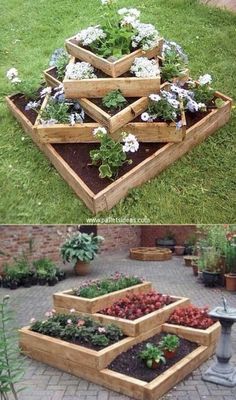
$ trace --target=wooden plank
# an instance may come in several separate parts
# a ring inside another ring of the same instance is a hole
[[[152,289],[152,282],[143,282],[143,283],[124,289],[91,299],[84,298],[72,295],[72,290],[55,293],[53,295],[53,304],[55,309],[57,307],[69,310],[73,308],[77,311],[91,314],[95,313],[100,310],[111,305],[115,302],[127,295],[146,293]]]
[[[163,307],[160,309],[146,315],[135,320],[131,320],[95,313],[92,316],[102,324],[107,325],[113,323],[121,328],[124,333],[128,336],[138,336],[142,334],[151,330],[167,321],[170,315],[176,308],[180,307],[184,307],[190,303],[190,299],[172,296],[171,297],[174,301],[173,303]]]
[[[84,366],[88,366],[96,370],[100,370],[104,368],[115,358],[124,351],[126,351],[132,344],[134,342],[133,338],[125,338],[116,343],[109,346],[99,351],[96,351],[79,345],[70,343],[63,340],[44,335],[30,330],[28,326],[19,330],[20,340],[20,347],[25,354],[30,354],[31,350],[37,350],[52,354],[60,354],[65,359],[75,362],[80,361],[78,362]]]
[[[163,42],[162,37],[159,41],[157,46],[153,49],[145,52],[141,50],[137,50],[129,54],[114,62],[110,62],[103,58],[96,55],[90,51],[78,46],[76,39],[76,35],[66,40],[65,45],[68,52],[70,54],[76,58],[87,62],[106,73],[106,74],[115,78],[123,74],[128,71],[133,63],[135,58],[138,57],[144,56],[148,58],[152,58],[160,54],[162,48]]]
[[[183,336],[189,340],[193,341],[200,344],[204,346],[208,346],[217,342],[219,338],[221,329],[221,326],[219,322],[215,322],[212,326],[205,330],[188,327],[166,323],[163,324],[163,329],[167,329],[168,331],[169,332],[175,334],[179,336]]]
[[[62,82],[58,79],[53,76],[52,73],[55,69],[55,67],[50,67],[44,71],[44,78],[47,84],[47,86],[49,86],[53,88],[58,87]]]

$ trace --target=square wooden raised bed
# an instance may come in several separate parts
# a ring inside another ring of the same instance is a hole
[[[27,328],[20,329],[20,346],[24,354],[36,360],[74,375],[78,377],[83,378],[110,389],[129,396],[134,399],[141,400],[157,400],[167,392],[199,366],[213,354],[216,345],[206,346],[200,346],[170,368],[158,377],[149,383],[128,376],[109,369],[109,364],[120,354],[126,351],[131,347],[150,338],[156,334],[163,332],[169,333],[168,328],[163,328],[159,326],[152,330],[136,338],[128,338],[123,340],[118,343],[98,352],[96,356],[89,350],[84,348],[82,352],[82,346],[78,346],[56,339],[32,332]],[[103,364],[105,369],[100,369]]]
[[[76,193],[85,203],[90,210],[95,214],[101,211],[108,211],[122,199],[126,196],[131,189],[136,187],[156,176],[162,171],[204,140],[218,129],[227,123],[229,119],[232,105],[232,99],[218,92],[214,94],[225,102],[220,108],[212,110],[203,118],[198,122],[189,128],[187,128],[185,140],[179,143],[172,143],[164,144],[157,149],[151,156],[147,154],[147,158],[115,181],[109,184],[103,189],[95,193],[89,187],[61,155],[53,145],[40,143],[38,138],[33,129],[33,125],[20,110],[15,104],[13,95],[6,98],[7,103],[10,110],[20,123],[26,132],[28,132],[40,149],[44,152],[51,162]]]
[[[20,347],[25,354],[33,357],[34,351],[45,352],[45,353],[50,352],[57,354],[63,354],[69,360],[75,362],[78,360],[80,364],[99,370],[105,368],[108,363],[111,362],[114,357],[119,355],[122,352],[129,348],[133,341],[133,339],[128,337],[123,339],[118,342],[98,351],[82,346],[35,332],[31,331],[29,327],[25,327],[19,330],[20,340]]]
[[[152,58],[160,54],[162,49],[163,41],[162,37],[159,41],[156,47],[151,50],[145,52],[141,49],[135,51],[123,57],[118,60],[113,62],[109,61],[78,45],[78,41],[76,40],[76,36],[74,36],[68,39],[67,38],[65,45],[68,52],[70,54],[74,57],[87,62],[97,68],[101,70],[108,75],[115,78],[123,74],[129,70],[134,61],[135,57],[143,57]]]
[[[53,305],[57,312],[69,312],[71,308],[79,312],[92,314],[102,309],[111,305],[116,301],[128,295],[145,293],[149,292],[152,288],[152,282],[143,282],[143,283],[124,289],[91,299],[89,299],[72,295],[72,290],[65,291],[56,293],[53,294]]]
[[[93,318],[97,320],[104,325],[113,323],[121,328],[124,333],[128,336],[138,336],[148,331],[149,331],[157,326],[161,325],[168,320],[169,316],[171,315],[175,308],[184,307],[190,304],[190,298],[171,296],[173,303],[172,303],[161,308],[135,320],[131,320],[105,315],[98,313],[93,314]],[[104,307],[109,307],[108,305]]]
[[[161,80],[160,75],[156,77],[150,78],[139,78],[132,76],[126,76],[114,78],[106,75],[104,77],[100,77],[92,79],[86,79],[76,80],[64,78],[63,83],[66,98],[75,99],[84,97],[87,98],[102,98],[108,93],[115,90],[120,90],[125,97],[138,97],[147,96],[152,93],[156,93],[160,91],[160,82]],[[73,64],[77,61],[73,56],[69,63]],[[158,64],[158,59],[155,59],[157,66]]]
[[[221,326],[219,322],[217,322],[205,330],[201,329],[197,329],[189,327],[167,323],[166,323],[162,326],[167,329],[170,333],[181,336],[184,335],[184,337],[188,339],[188,340],[192,340],[202,345],[207,346],[208,346],[217,342],[219,338],[221,329]]]

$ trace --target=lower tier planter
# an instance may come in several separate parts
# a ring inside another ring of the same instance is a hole
[[[128,71],[137,57],[143,57],[152,58],[160,54],[163,44],[163,40],[164,39],[160,38],[156,46],[152,49],[147,51],[143,51],[142,49],[138,49],[129,54],[124,56],[117,60],[113,62],[96,55],[95,53],[78,45],[78,41],[76,40],[76,36],[74,36],[68,39],[67,39],[65,44],[68,52],[70,54],[74,57],[89,63],[95,67],[101,70],[108,75],[115,78],[123,74]]]
[[[133,259],[144,261],[162,261],[169,260],[172,258],[172,254],[171,250],[167,249],[162,249],[154,247],[140,247],[136,248],[131,248],[130,251],[130,258]]]
[[[104,325],[107,325],[113,323],[121,328],[124,333],[128,336],[137,336],[146,332],[167,321],[169,317],[175,309],[180,307],[184,307],[190,304],[190,299],[182,297],[171,296],[172,303],[161,308],[157,310],[135,320],[130,320],[117,317],[110,316],[98,313],[93,314],[93,318],[98,321]]]
[[[109,365],[117,356],[126,351],[133,346],[147,340],[160,332],[169,333],[168,328],[160,327],[156,328],[136,338],[128,338],[116,344],[117,348],[110,346],[107,350],[106,355],[97,352],[97,357],[86,351],[84,353],[79,349],[74,348],[75,346],[57,339],[50,338],[44,335],[33,333],[27,328],[20,329],[20,345],[24,354],[38,361],[79,377],[90,381],[138,400],[157,400],[164,394],[198,367],[213,354],[215,345],[198,347],[167,370],[149,383],[109,369]],[[100,369],[103,364],[105,369]]]
[[[186,339],[191,340],[202,345],[207,346],[214,344],[218,341],[220,335],[221,327],[220,323],[218,321],[208,328],[204,330],[178,325],[168,323],[164,323],[163,327],[167,329],[172,334],[185,337]]]
[[[72,309],[79,312],[91,314],[95,313],[100,310],[111,305],[116,301],[126,296],[126,295],[146,293],[150,291],[152,287],[151,282],[143,282],[143,283],[124,289],[91,299],[79,297],[72,294],[72,290],[63,291],[63,292],[54,293],[53,298],[53,303],[54,307],[58,312],[62,310],[68,312]]]
[[[85,179],[78,167],[78,159],[82,159],[85,153],[84,144],[67,144],[61,145],[41,144],[39,138],[33,128],[33,122],[24,113],[17,103],[17,96],[11,96],[6,98],[8,106],[13,114],[20,123],[25,131],[31,136],[33,140],[44,153],[62,176],[85,203],[90,210],[95,214],[101,211],[108,211],[122,199],[126,196],[131,189],[139,186],[150,179],[156,176],[169,166],[228,122],[232,104],[232,100],[228,97],[216,91],[216,96],[224,101],[223,105],[219,108],[211,111],[197,122],[187,129],[185,140],[180,143],[157,144],[159,143],[145,145],[141,143],[137,158],[129,168],[123,170],[114,182],[99,179],[97,169],[94,174],[92,169],[89,169],[89,176]],[[94,180],[94,187],[90,185]]]

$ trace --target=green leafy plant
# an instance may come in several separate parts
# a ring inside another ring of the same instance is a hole
[[[213,247],[209,247],[202,251],[197,262],[199,270],[203,271],[214,272],[219,272],[220,270],[220,253]]]
[[[110,92],[104,97],[103,96],[102,102],[103,106],[104,106],[109,109],[112,109],[121,110],[127,105],[127,101],[120,90],[118,89],[119,90],[114,90]]]
[[[146,366],[149,368],[152,368],[154,362],[158,364],[161,363],[165,363],[166,361],[163,351],[158,347],[150,343],[147,343],[145,349],[139,353],[139,358],[146,362]]]
[[[186,65],[181,57],[174,51],[170,51],[165,54],[165,58],[163,60],[161,70],[162,79],[165,81],[170,81],[174,78],[176,77],[180,77],[184,75],[186,67]]]
[[[65,52],[64,52],[60,54],[55,62],[55,65],[57,69],[57,76],[59,80],[62,80],[64,78],[66,66],[68,65],[69,59],[69,55]]]
[[[57,123],[68,123],[69,121],[69,111],[70,107],[67,103],[63,102],[59,102],[50,97],[48,101],[47,105],[42,111],[40,114],[40,119],[44,121],[48,121],[53,120],[57,121]]]
[[[226,262],[227,272],[228,272],[232,275],[236,275],[236,240],[235,235],[231,237],[229,237],[229,238],[226,249]]]
[[[177,100],[169,98],[170,94],[168,93],[170,92],[162,91],[161,96],[157,95],[151,95],[149,98],[149,103],[147,111],[151,118],[156,119],[161,119],[164,121],[174,121],[174,122],[180,117],[181,113],[180,102]]]
[[[104,240],[102,236],[94,236],[94,234],[89,234],[83,233],[77,232],[79,233],[74,234],[69,238],[65,242],[61,247],[60,252],[64,262],[71,262],[76,263],[77,261],[90,262],[94,259],[98,252],[100,248],[102,241]]]
[[[171,352],[174,352],[180,345],[180,341],[179,337],[175,335],[167,334],[167,335],[163,337],[164,338],[160,341],[159,345],[162,350],[167,350]]]
[[[215,90],[211,88],[209,84],[203,84],[201,85],[197,83],[193,82],[189,84],[189,89],[193,92],[194,96],[194,101],[198,103],[203,103],[207,105],[209,105],[212,101],[214,98]]]
[[[24,369],[23,365],[22,360],[19,356],[19,350],[16,344],[17,342],[17,337],[16,332],[14,328],[12,328],[12,324],[14,320],[13,316],[13,312],[8,308],[8,304],[9,296],[5,296],[0,304],[0,396],[1,400],[9,400],[9,394],[13,395],[14,400],[18,400],[18,394],[19,390],[16,389],[15,384],[19,382],[22,378],[24,374]]]

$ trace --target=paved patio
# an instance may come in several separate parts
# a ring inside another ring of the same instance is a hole
[[[199,306],[209,305],[211,307],[218,305],[221,301],[219,289],[207,289],[193,277],[191,268],[184,267],[182,257],[174,257],[172,261],[160,262],[144,262],[127,259],[127,254],[116,254],[112,256],[104,255],[94,262],[91,278],[99,278],[117,271],[137,274],[153,281],[154,287],[160,292],[190,297],[193,303]],[[20,400],[128,400],[128,397],[124,396],[60,371],[38,362],[27,359],[26,364],[26,371],[23,384],[27,389],[19,395]],[[55,287],[42,287],[38,286],[27,289],[18,289],[14,291],[9,291],[5,289],[0,289],[0,296],[10,294],[10,302],[17,314],[17,322],[19,326],[27,325],[32,317],[43,318],[46,311],[52,307],[52,296],[53,292],[71,288],[80,284],[83,279],[72,275]],[[166,395],[162,398],[168,400],[236,400],[236,388],[229,388],[201,381],[201,374],[213,360],[209,360]],[[232,361],[236,366],[236,325],[233,331],[233,353]],[[224,292],[230,306],[236,306],[236,295]]]

